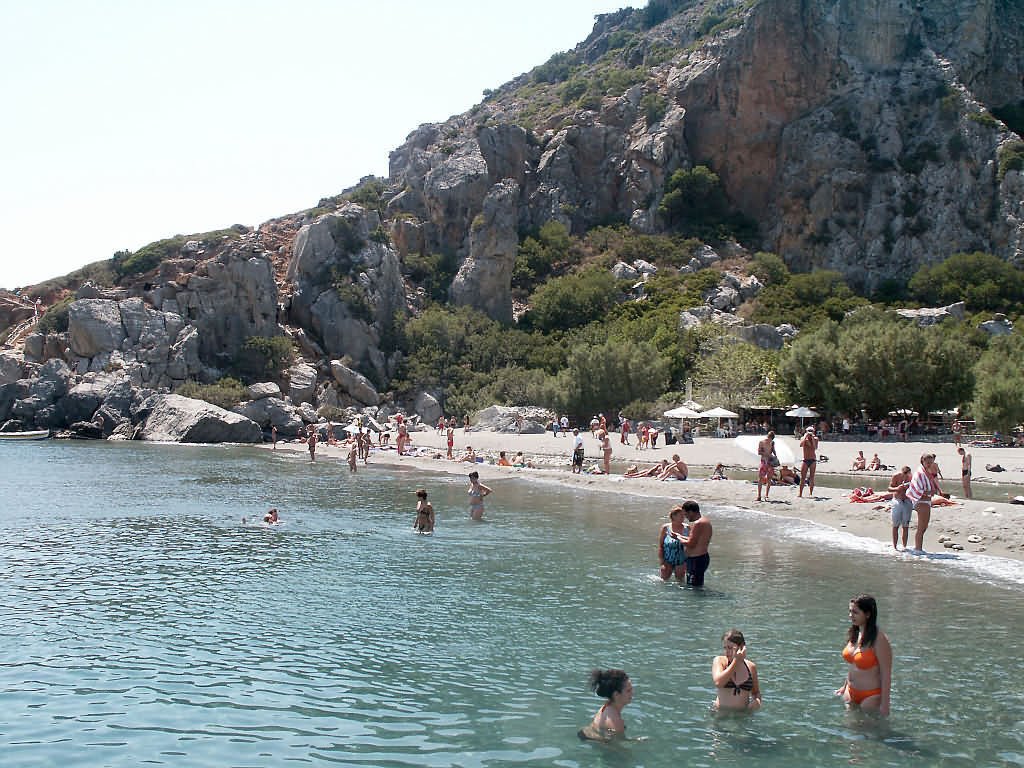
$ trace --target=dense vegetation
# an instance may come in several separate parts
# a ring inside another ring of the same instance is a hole
[[[921,327],[888,311],[901,304],[857,294],[837,272],[822,270],[793,275],[778,256],[767,252],[693,271],[681,270],[703,246],[684,229],[676,234],[641,235],[624,226],[597,227],[582,237],[571,236],[560,224],[552,223],[522,239],[515,270],[514,293],[529,309],[509,328],[465,307],[456,309],[434,301],[401,329],[399,346],[406,360],[393,384],[401,395],[426,387],[439,393],[448,412],[463,413],[492,404],[542,404],[586,419],[593,412],[623,410],[634,417],[655,417],[691,381],[705,401],[734,409],[752,404],[780,406],[799,401],[838,412],[884,415],[896,407],[924,412],[962,406],[986,410],[979,423],[1011,428],[1024,414],[1013,393],[1024,391],[1023,375],[1007,359],[1020,360],[1016,336],[995,340],[974,329],[977,321]],[[989,254],[959,254],[942,263],[924,267],[910,280],[909,295],[929,305],[964,300],[969,314],[1001,311],[1018,318],[1024,305],[1021,270]],[[710,324],[689,331],[680,327],[680,312],[704,305],[727,269],[755,275],[764,286],[759,296],[738,308],[740,316],[774,325],[789,322],[801,329],[795,341],[780,351],[767,351],[737,340],[728,330]],[[632,281],[616,281],[610,272],[613,264],[641,259],[659,268],[639,289]]]

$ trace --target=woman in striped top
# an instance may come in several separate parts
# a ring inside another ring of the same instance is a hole
[[[917,525],[915,533],[915,549],[923,552],[923,539],[930,520],[932,497],[939,493],[939,488],[932,473],[935,460],[935,454],[928,453],[921,456],[920,465],[912,476],[909,487],[906,492],[907,498],[912,502],[917,513]]]

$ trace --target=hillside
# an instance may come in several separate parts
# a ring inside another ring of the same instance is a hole
[[[1024,222],[1024,112],[1024,9],[1010,0],[947,0],[914,6],[894,0],[697,2],[653,0],[647,6],[600,16],[587,40],[492,91],[480,103],[442,123],[419,125],[391,155],[388,179],[369,178],[310,209],[264,223],[162,240],[31,289],[51,308],[38,333],[16,339],[32,365],[61,357],[77,372],[125,370],[138,386],[171,389],[261,369],[239,364],[262,340],[285,334],[320,383],[307,398],[315,408],[377,405],[377,394],[353,397],[351,373],[408,408],[424,394],[457,411],[495,402],[538,402],[577,413],[632,404],[640,411],[656,412],[655,400],[691,379],[725,403],[807,398],[839,409],[863,404],[840,394],[842,375],[830,392],[803,381],[785,365],[793,339],[873,302],[888,305],[967,301],[944,315],[966,323],[952,359],[969,369],[988,347],[986,334],[1010,332],[1024,302],[1021,275]],[[948,407],[968,403],[976,393],[968,376],[933,404]],[[160,328],[144,354],[134,329],[141,312]],[[737,351],[723,339],[722,327],[754,346]],[[275,371],[286,392],[291,372]],[[597,352],[607,376],[587,360]]]

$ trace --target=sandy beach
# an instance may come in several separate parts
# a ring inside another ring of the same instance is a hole
[[[455,437],[456,459],[470,446],[486,461],[475,465],[483,482],[513,477],[539,483],[554,483],[591,492],[625,494],[666,499],[664,503],[651,503],[652,522],[663,519],[669,506],[687,498],[819,523],[891,546],[891,521],[887,502],[851,503],[849,489],[834,487],[840,475],[852,476],[858,484],[885,491],[893,472],[850,472],[850,463],[860,449],[869,460],[876,451],[886,465],[918,467],[922,453],[933,451],[946,479],[941,482],[943,491],[951,494],[953,506],[936,506],[924,541],[928,552],[955,551],[965,554],[978,553],[1024,561],[1024,505],[961,498],[960,461],[953,443],[898,442],[823,442],[818,450],[830,460],[819,465],[814,497],[798,498],[796,486],[773,486],[768,502],[756,502],[756,484],[748,480],[708,481],[713,466],[720,461],[728,470],[756,471],[757,459],[730,439],[698,437],[693,444],[666,446],[640,451],[634,445],[620,445],[618,434],[613,434],[613,475],[573,474],[569,471],[572,436],[510,434],[458,428]],[[373,451],[366,472],[381,463],[453,474],[468,473],[469,464],[445,459],[446,436],[432,429],[412,433],[415,456],[398,456],[394,450]],[[964,447],[973,455],[975,489],[986,483],[1017,484],[1024,496],[1024,449]],[[690,468],[688,481],[660,481],[650,478],[625,478],[619,473],[624,462],[645,467],[678,453]],[[537,468],[499,467],[494,463],[503,449],[511,459],[518,450]],[[344,461],[348,449],[319,443],[317,460]],[[586,469],[598,462],[598,441],[585,432]],[[307,450],[300,442],[278,443],[278,450]],[[777,439],[799,455],[794,437]],[[985,472],[984,466],[998,464],[1007,470],[1000,473]],[[916,513],[909,532],[912,545]]]

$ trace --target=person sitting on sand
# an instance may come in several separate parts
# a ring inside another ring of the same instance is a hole
[[[623,708],[631,702],[633,697],[633,687],[629,677],[624,670],[619,669],[595,670],[590,673],[589,686],[598,696],[604,697],[606,701],[594,716],[590,724],[578,732],[579,739],[605,741],[615,737],[624,737],[626,729],[621,713]]]
[[[782,465],[779,470],[779,478],[778,482],[784,485],[794,485],[799,482],[799,478],[794,470],[787,465]]]
[[[497,466],[504,466],[511,467],[512,465],[508,459],[505,451],[499,451],[499,458],[497,462]]]
[[[663,481],[669,479],[673,479],[685,481],[688,476],[688,467],[678,454],[673,454],[671,463],[659,474],[658,479]]]
[[[416,491],[417,500],[416,513],[413,529],[419,533],[433,533],[435,525],[435,515],[432,505],[427,500],[428,495],[426,490],[421,488]]]
[[[466,446],[465,452],[463,456],[459,460],[460,462],[475,463],[477,462],[477,457],[474,450],[473,450],[472,446]]]
[[[867,461],[863,454],[862,450],[858,450],[858,456],[854,458],[851,466],[851,470],[856,471],[864,471],[867,466]]]
[[[524,456],[521,450],[514,455],[511,465],[514,467],[523,468],[536,468],[532,461],[527,461]]]
[[[635,464],[628,467],[624,477],[628,478],[647,477],[658,477],[669,465],[668,459],[662,459],[661,463],[653,465],[647,469],[641,470]]]
[[[263,518],[263,522],[270,525],[274,525],[280,522],[277,508],[271,508],[265,515]]]
[[[877,471],[881,469],[882,465],[879,457],[877,453],[874,453],[872,458],[868,466],[868,470],[873,471]]]
[[[727,478],[725,472],[724,467],[722,463],[717,463],[710,478],[712,480],[726,480]]]

